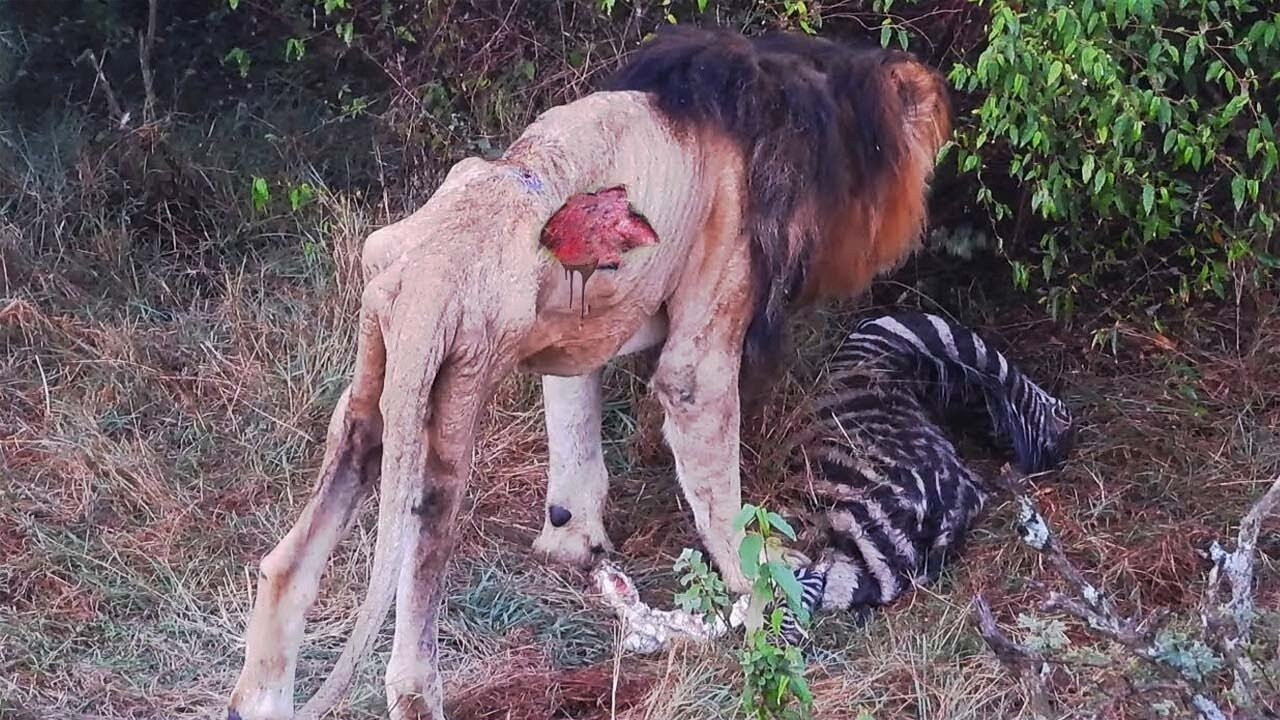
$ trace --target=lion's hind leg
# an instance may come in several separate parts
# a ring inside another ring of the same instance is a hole
[[[382,349],[375,322],[366,318],[362,324],[361,348],[354,379],[338,401],[328,427],[325,456],[315,490],[292,529],[260,562],[257,592],[246,632],[245,662],[229,703],[228,720],[278,720],[293,717],[293,684],[306,613],[316,598],[322,573],[334,548],[347,533],[356,507],[375,485],[380,473],[382,433],[378,402],[382,384]]]

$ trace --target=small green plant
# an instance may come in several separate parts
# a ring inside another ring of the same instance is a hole
[[[293,37],[286,40],[284,55],[286,62],[294,62],[299,61],[305,56],[305,40],[301,38]]]
[[[810,5],[804,0],[783,0],[781,18],[792,20],[807,34],[812,35],[817,34],[817,28],[821,27],[821,16],[811,9]]]
[[[784,548],[782,537],[795,541],[796,535],[791,526],[779,514],[747,504],[735,519],[735,528],[746,532],[739,551],[740,567],[753,588],[745,619],[746,636],[740,659],[745,678],[741,707],[745,715],[756,720],[780,719],[789,720],[810,717],[812,697],[804,676],[805,663],[798,648],[786,642],[781,631],[785,612],[779,600],[784,601],[801,627],[808,623],[808,614],[802,603],[802,590],[791,569],[783,558]]]
[[[727,589],[722,579],[709,565],[700,551],[686,548],[677,559],[672,568],[677,573],[683,573],[678,580],[684,589],[675,596],[676,605],[687,612],[699,614],[708,621],[724,612],[730,605]]]
[[[251,183],[251,203],[255,212],[260,213],[265,212],[269,204],[271,196],[268,184],[265,178],[254,176]]]
[[[291,188],[288,194],[291,211],[296,212],[313,201],[315,194],[314,188],[308,183],[305,182]]]
[[[354,23],[350,21],[344,21],[338,23],[335,28],[335,32],[344,42],[348,47],[351,46],[354,36]]]
[[[223,65],[232,65],[236,70],[242,79],[247,77],[251,67],[251,59],[247,52],[243,49],[238,47],[234,47],[223,57]]]
[[[339,90],[337,99],[340,106],[339,118],[343,120],[353,120],[363,115],[367,112],[370,105],[369,99],[364,96],[353,96],[349,85],[345,84]]]
[[[756,720],[800,720],[811,717],[812,698],[803,675],[805,664],[798,648],[793,646],[782,648],[776,643],[772,632],[755,631],[747,633],[740,659],[745,678],[741,708],[746,717]],[[775,619],[780,616],[781,610],[774,610]]]

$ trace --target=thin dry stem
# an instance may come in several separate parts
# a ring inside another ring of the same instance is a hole
[[[1045,685],[1044,678],[1049,669],[1043,655],[1010,639],[998,626],[990,606],[981,593],[974,597],[973,613],[981,637],[999,660],[1026,688],[1033,718],[1046,720],[1058,715]]]
[[[156,28],[157,20],[158,0],[149,0],[148,24],[145,35],[140,31],[138,35],[139,49],[139,62],[145,95],[143,111],[143,121],[149,123],[155,121],[155,111],[156,101],[153,84],[153,74],[150,63]]]
[[[128,116],[124,111],[117,99],[110,83],[107,79],[102,69],[105,56],[101,59],[91,50],[87,50],[80,56],[80,60],[88,60],[96,75],[96,84],[102,87],[110,113],[119,126],[123,127],[128,121]]]

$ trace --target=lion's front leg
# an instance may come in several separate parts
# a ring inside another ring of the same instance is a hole
[[[739,566],[738,549],[744,533],[733,528],[733,520],[741,508],[739,456],[740,413],[738,383],[742,337],[729,328],[704,327],[698,334],[678,336],[672,332],[653,380],[653,389],[665,410],[664,435],[674,455],[679,482],[692,509],[699,533],[730,590],[739,593],[749,592],[749,585]]]
[[[542,376],[543,394],[549,454],[548,488],[542,532],[534,543],[534,549],[554,561],[586,567],[612,548],[604,527],[603,516],[608,490],[608,475],[603,459],[601,435],[603,368],[575,377]]]

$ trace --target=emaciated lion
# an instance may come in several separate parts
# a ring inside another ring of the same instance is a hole
[[[391,718],[443,718],[441,680],[437,660],[437,621],[443,572],[454,543],[456,513],[468,478],[478,420],[496,385],[517,369],[542,374],[551,461],[547,522],[536,546],[555,559],[584,563],[607,544],[601,517],[607,486],[600,441],[601,368],[610,358],[663,343],[651,385],[665,412],[664,432],[700,536],[733,591],[747,589],[735,556],[740,537],[731,524],[739,508],[739,369],[761,365],[778,347],[787,308],[820,297],[857,295],[879,274],[897,266],[918,244],[925,217],[925,194],[937,154],[951,132],[946,86],[938,74],[905,54],[875,48],[854,50],[828,41],[780,33],[752,39],[724,31],[672,30],[636,50],[608,89],[546,111],[494,162],[473,158],[456,163],[424,208],[368,237],[362,257],[365,280],[353,377],[332,414],[316,490],[295,525],[261,563],[257,597],[247,628],[245,665],[230,700],[228,717],[259,720],[291,717],[298,647],[322,571],[361,499],[380,483],[377,538],[366,599],[336,667],[299,716],[317,718],[338,700],[394,600],[396,629],[384,682]],[[586,314],[568,304],[570,278],[539,241],[550,218],[575,196],[621,186],[658,241],[627,253],[615,269],[597,268],[584,289]]]

